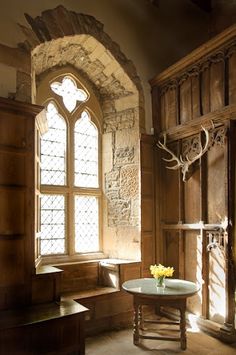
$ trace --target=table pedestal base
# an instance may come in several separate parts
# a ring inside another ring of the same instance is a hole
[[[155,298],[150,297],[152,296],[144,296],[134,295],[134,321],[133,343],[138,346],[140,338],[141,339],[168,340],[171,341],[180,341],[182,351],[185,350],[187,345],[186,342],[186,322],[185,318],[186,304],[186,298],[179,298],[174,300],[166,298],[162,300]],[[180,317],[179,321],[174,321],[144,320],[142,316],[142,305],[150,305],[156,307],[158,310],[162,306],[172,307],[180,311]],[[162,336],[157,336],[145,335],[140,333],[142,327],[145,322],[151,323],[173,325],[179,325],[180,337]]]

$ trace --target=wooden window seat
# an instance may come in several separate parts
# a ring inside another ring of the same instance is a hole
[[[121,290],[121,286],[123,282],[129,279],[140,277],[140,262],[134,261],[115,259],[105,259],[101,260],[96,260],[53,265],[62,270],[61,295],[61,300],[74,300],[90,310],[85,316],[85,331],[88,336],[108,329],[124,327],[132,324],[132,298],[126,293]]]

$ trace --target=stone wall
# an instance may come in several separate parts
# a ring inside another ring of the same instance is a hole
[[[102,130],[102,150],[103,204],[103,251],[111,257],[119,258],[140,259],[140,186],[139,171],[140,167],[139,136],[144,116],[144,101],[141,86],[133,64],[120,52],[119,46],[112,41],[102,30],[89,34],[89,26],[86,26],[86,33],[65,36],[50,40],[37,46],[32,53],[32,65],[35,76],[35,83],[36,87],[43,79],[46,73],[64,66],[71,66],[77,71],[79,76],[83,77],[93,89],[101,105],[103,115]],[[83,22],[93,23],[92,29],[98,25],[95,19],[85,15],[79,16],[80,22],[80,33],[83,28]],[[49,26],[44,13],[42,19]],[[56,11],[50,10],[54,15],[56,15]]]

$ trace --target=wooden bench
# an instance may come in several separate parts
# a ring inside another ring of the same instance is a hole
[[[85,338],[84,325],[85,315],[88,309],[73,300],[68,300],[57,303],[51,303],[33,306],[20,309],[0,311],[0,355],[29,354],[48,354],[52,355],[73,354],[81,355],[85,354]]]

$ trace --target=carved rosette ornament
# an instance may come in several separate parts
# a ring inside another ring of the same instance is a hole
[[[225,145],[226,139],[227,128],[224,126],[219,127],[221,128],[217,128],[210,131],[210,141],[209,148],[210,148],[216,145],[223,147]]]

